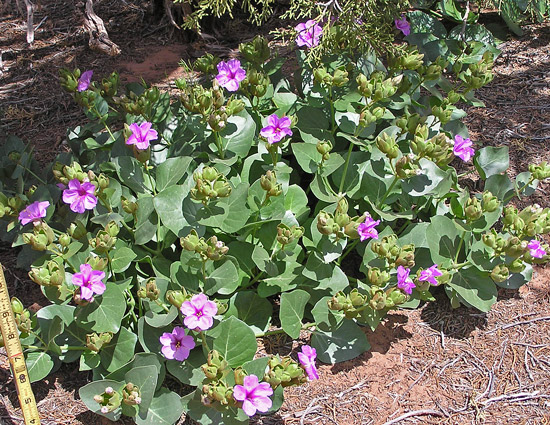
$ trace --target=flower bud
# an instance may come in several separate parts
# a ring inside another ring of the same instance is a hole
[[[267,39],[264,37],[257,35],[251,42],[247,43],[240,43],[239,48],[240,52],[247,61],[257,65],[263,64],[270,56],[270,50]]]
[[[498,209],[500,202],[497,197],[492,194],[492,193],[488,191],[484,191],[482,195],[482,207],[484,212],[492,212]]]
[[[147,282],[145,287],[146,291],[146,297],[151,301],[153,301],[158,300],[160,292],[161,291],[157,288],[156,281],[154,278],[150,278]]]
[[[367,275],[370,283],[373,285],[381,287],[385,286],[386,283],[390,280],[390,276],[389,272],[385,271],[381,271],[379,268],[375,267],[370,267],[368,270]]]
[[[503,282],[507,280],[509,276],[509,271],[507,266],[503,264],[495,266],[490,275],[493,281],[498,283]]]
[[[417,161],[412,154],[411,154],[400,157],[396,162],[395,167],[396,176],[402,179],[406,179],[418,175],[420,171]]]
[[[483,212],[481,205],[478,199],[474,197],[468,199],[465,205],[465,213],[467,221],[472,222],[478,220],[481,216]]]
[[[384,133],[376,138],[376,142],[378,149],[386,155],[390,159],[394,159],[398,157],[400,151],[398,146],[394,137],[387,134],[388,133]]]
[[[543,161],[543,162],[537,165],[531,164],[529,166],[529,171],[531,172],[532,178],[539,180],[543,180],[549,178],[550,176],[550,165],[545,161]]]
[[[339,231],[338,225],[335,221],[333,215],[322,210],[317,217],[317,228],[320,233],[326,235],[330,235]]]
[[[123,402],[127,405],[139,405],[141,402],[141,393],[139,387],[131,383],[128,383],[123,387],[122,392]]]
[[[20,300],[16,297],[12,297],[11,300],[11,307],[12,311],[16,314],[20,314],[23,313],[24,309],[24,307]]]
[[[166,293],[166,298],[169,303],[174,306],[179,310],[181,306],[186,299],[186,293],[183,292],[179,290],[168,290]]]
[[[328,160],[330,156],[330,152],[332,151],[333,147],[332,143],[329,141],[323,141],[319,140],[317,143],[316,148],[318,152],[322,155],[322,160],[324,161]]]

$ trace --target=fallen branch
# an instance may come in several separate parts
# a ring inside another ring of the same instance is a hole
[[[410,417],[419,416],[427,416],[427,415],[440,417],[445,416],[443,413],[435,410],[426,409],[424,410],[411,411],[396,418],[383,424],[384,425],[391,425],[399,422]]]
[[[84,24],[89,34],[89,47],[93,50],[108,54],[110,56],[115,56],[121,53],[120,48],[110,40],[103,21],[98,15],[96,15],[93,9],[93,0],[86,0]]]
[[[500,396],[494,397],[483,402],[482,404],[485,405],[496,402],[503,401],[517,402],[522,401],[540,398],[550,398],[550,395],[546,394],[539,394],[539,391],[535,391],[531,393],[522,392],[524,393],[506,394]]]
[[[539,321],[550,320],[550,316],[543,316],[545,317],[540,317],[524,321],[516,322],[505,325],[502,326],[486,332],[487,334],[490,333],[497,332],[495,331],[507,329],[511,327],[527,324]]]

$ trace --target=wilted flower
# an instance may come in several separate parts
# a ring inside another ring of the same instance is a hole
[[[474,150],[472,147],[473,144],[469,138],[464,139],[461,135],[456,135],[454,139],[454,143],[453,152],[454,155],[459,157],[465,162],[469,161],[474,154]]]
[[[319,43],[319,39],[322,34],[322,27],[318,25],[315,20],[309,20],[304,23],[299,24],[294,28],[297,32],[296,44],[300,47],[305,46],[309,48],[316,47]]]
[[[276,143],[282,140],[286,136],[290,136],[294,133],[290,130],[291,122],[290,118],[286,116],[279,118],[275,113],[266,118],[269,125],[261,129],[260,135],[266,138],[270,144]]]
[[[407,37],[410,33],[410,24],[406,19],[405,15],[403,14],[402,14],[400,19],[395,19],[395,24],[396,28],[402,32]]]
[[[370,238],[378,239],[378,232],[374,227],[380,223],[380,220],[373,220],[371,216],[367,215],[365,218],[365,221],[358,226],[357,231],[360,237],[360,241],[362,242]]]
[[[426,281],[433,285],[438,285],[438,283],[436,279],[435,278],[439,276],[442,276],[443,273],[439,270],[438,271],[438,267],[435,263],[434,265],[425,270],[422,270],[418,279],[420,281]]]
[[[168,359],[174,359],[179,361],[183,361],[188,358],[191,349],[195,348],[195,342],[192,336],[186,336],[184,327],[175,327],[171,333],[166,332],[158,339],[163,346],[161,349],[162,354]]]
[[[87,90],[90,84],[93,73],[93,71],[92,70],[88,70],[84,72],[83,72],[78,80],[77,91],[80,92]]]
[[[412,291],[416,286],[413,281],[409,278],[410,270],[409,268],[405,268],[402,266],[397,267],[397,287],[405,292],[406,294],[411,295]]]
[[[185,316],[184,323],[187,327],[193,330],[198,329],[202,331],[206,330],[212,327],[213,323],[213,318],[217,313],[217,306],[215,302],[209,301],[206,295],[201,293],[193,296],[190,301],[186,301],[182,303],[180,310]]]
[[[75,285],[80,287],[80,298],[92,302],[94,294],[100,295],[103,294],[106,288],[102,280],[105,276],[104,271],[93,270],[89,264],[82,264],[80,267],[80,273],[75,273],[72,277],[72,283]]]
[[[304,368],[310,380],[314,380],[319,379],[319,376],[316,367],[315,363],[316,357],[316,349],[311,347],[307,345],[302,346],[302,351],[298,355],[300,363]]]
[[[82,214],[86,210],[92,210],[97,204],[97,199],[94,195],[96,188],[92,183],[88,182],[81,183],[78,179],[71,179],[68,184],[68,188],[63,191],[63,201],[68,204],[70,204],[70,209],[74,212]]]
[[[135,123],[131,124],[129,127],[132,133],[126,142],[127,145],[135,145],[136,148],[140,150],[145,150],[149,148],[150,142],[158,138],[158,134],[156,130],[152,129],[152,123],[148,122],[144,122],[139,125]]]
[[[45,217],[47,213],[46,210],[49,206],[51,204],[47,201],[40,202],[36,201],[29,205],[23,210],[19,214],[19,220],[21,225],[25,225],[32,221],[34,224],[38,224],[41,218]]]
[[[258,377],[255,375],[244,376],[243,385],[235,385],[233,388],[233,396],[235,400],[242,402],[242,410],[249,416],[254,416],[257,410],[261,412],[266,412],[272,407],[272,402],[269,397],[274,393],[269,383],[265,382],[259,383]]]
[[[241,66],[241,62],[237,59],[231,59],[227,63],[223,61],[218,63],[217,67],[219,74],[215,77],[220,86],[225,88],[229,91],[233,92],[239,90],[239,83],[246,78],[246,74],[245,70]]]
[[[530,251],[530,255],[534,258],[542,258],[545,254],[546,256],[546,251],[542,248],[540,242],[534,239],[528,243],[527,247],[528,247]]]

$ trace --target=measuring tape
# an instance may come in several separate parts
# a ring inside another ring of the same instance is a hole
[[[12,309],[7,287],[1,264],[0,265],[0,327],[15,383],[24,420],[26,425],[40,425],[40,420],[34,395],[31,387],[28,373],[19,338],[19,335]]]

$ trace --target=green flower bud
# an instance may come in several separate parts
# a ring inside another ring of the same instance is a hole
[[[103,332],[99,334],[95,333],[86,335],[86,347],[90,350],[94,352],[99,352],[103,346],[111,341],[113,334],[109,332]]]
[[[478,220],[481,216],[483,212],[481,205],[478,199],[474,197],[468,199],[465,205],[465,213],[467,221],[472,222]]]
[[[168,290],[166,293],[166,298],[169,303],[174,306],[179,310],[184,301],[186,300],[187,296],[187,294],[182,290]]]
[[[278,196],[282,194],[282,185],[278,183],[275,171],[268,170],[265,175],[260,176],[260,184],[263,190],[267,192],[266,196],[270,197],[274,197]]]
[[[388,308],[392,308],[402,304],[406,302],[408,298],[408,296],[401,291],[400,290],[396,290],[396,288],[390,288],[386,293],[386,303],[385,307]]]
[[[386,303],[387,299],[386,294],[382,291],[376,291],[371,299],[369,303],[371,307],[375,310],[384,310],[386,307]]]
[[[386,285],[385,284],[390,280],[390,276],[389,272],[385,271],[381,271],[379,268],[375,267],[370,267],[368,270],[367,275],[370,283],[373,285],[381,287]]]
[[[146,296],[150,301],[154,301],[158,300],[160,292],[156,284],[156,280],[154,278],[150,278],[146,283],[145,287],[146,291]]]
[[[279,223],[277,227],[277,240],[282,246],[287,245],[302,237],[305,228],[294,225],[291,228],[283,223]]]
[[[340,227],[344,227],[344,234],[349,238],[353,240],[359,238],[358,228],[360,224],[365,221],[365,215],[360,216],[356,216],[351,220],[346,213],[347,220],[348,222],[344,225]],[[336,220],[339,225],[340,223],[337,215]]]
[[[205,74],[213,74],[217,72],[217,65],[221,60],[220,58],[213,55],[209,53],[197,59],[194,64],[195,68]],[[184,87],[182,86],[186,83],[184,81],[180,81],[180,86]]]
[[[509,276],[509,271],[507,266],[503,264],[495,266],[490,275],[493,281],[498,283],[503,282],[507,280]]]
[[[141,393],[139,387],[132,383],[128,383],[123,387],[122,391],[123,403],[127,405],[137,405],[141,404]]]
[[[348,73],[347,71],[340,69],[336,69],[333,74],[332,80],[332,84],[336,87],[341,87],[343,86],[349,82]]]
[[[138,204],[135,202],[130,201],[124,197],[122,195],[121,197],[121,203],[123,210],[127,213],[134,215],[137,213],[138,208]]]
[[[332,86],[333,79],[332,75],[324,68],[318,68],[314,70],[314,80],[320,84],[324,84],[328,86]]]
[[[376,143],[379,150],[385,154],[390,160],[397,158],[400,152],[399,148],[394,137],[387,134],[388,133],[383,133],[376,138]]]
[[[320,233],[325,235],[329,235],[335,233],[337,233],[340,229],[338,225],[335,221],[333,215],[322,210],[317,217],[317,228]]]
[[[484,191],[482,197],[482,208],[484,212],[493,212],[498,209],[499,205],[500,207],[500,202],[496,196],[494,196],[491,192],[487,191]]]
[[[329,141],[323,141],[319,140],[317,143],[316,148],[318,152],[322,155],[322,161],[327,161],[330,157],[330,152],[332,151],[333,147],[332,143]]]
[[[270,50],[267,39],[261,36],[257,35],[251,42],[247,43],[242,43],[239,45],[239,49],[242,55],[247,61],[257,65],[263,64],[270,56]]]
[[[417,159],[411,154],[400,157],[396,162],[395,167],[396,176],[402,179],[406,179],[417,175],[421,173],[417,161]]]
[[[352,289],[349,295],[349,299],[353,307],[357,308],[362,306],[368,302],[368,298],[366,295],[362,294],[358,291],[359,290],[355,288],[353,289]]]
[[[111,387],[107,387],[103,393],[94,396],[94,400],[101,405],[100,410],[102,414],[107,414],[117,409],[121,404],[121,399],[120,394]]]
[[[19,314],[23,313],[24,309],[24,307],[20,300],[16,297],[12,297],[11,300],[11,306],[12,310],[15,314]]]
[[[533,164],[529,164],[529,171],[531,172],[532,178],[539,180],[543,180],[549,178],[550,176],[550,165],[545,161],[537,165]]]
[[[223,241],[218,240],[216,236],[213,236],[208,239],[207,244],[206,256],[213,261],[217,261],[221,259],[226,255],[229,250],[229,248],[225,245]]]
[[[504,249],[504,253],[505,252],[507,256],[514,258],[520,257],[522,255],[527,251],[527,241],[523,241],[516,237],[510,237],[506,242]]]

